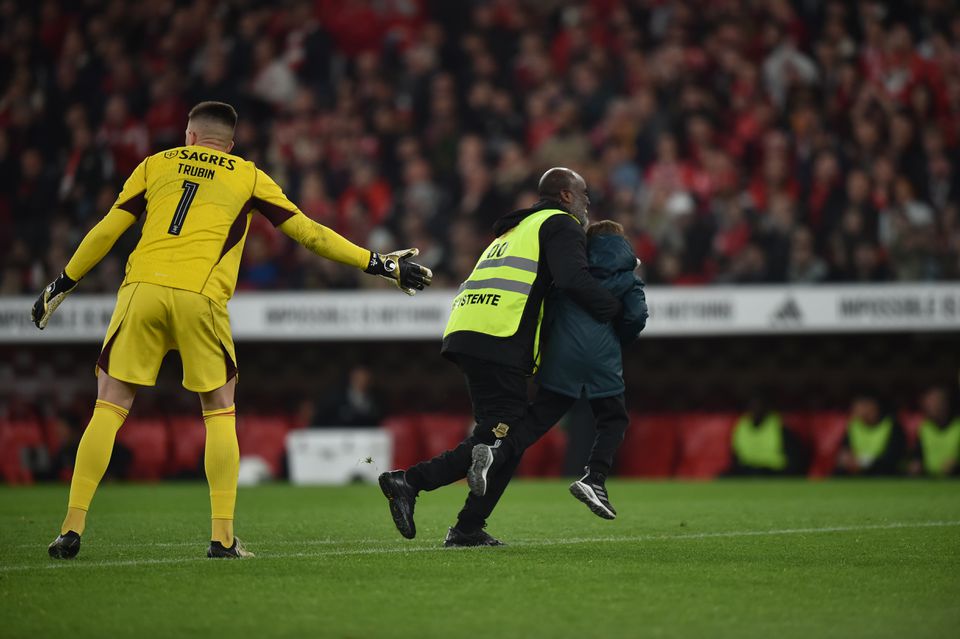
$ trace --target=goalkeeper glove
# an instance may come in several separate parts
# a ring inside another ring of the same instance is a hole
[[[371,252],[370,263],[364,272],[382,277],[394,283],[404,292],[409,295],[415,295],[418,290],[423,290],[432,283],[432,271],[428,268],[409,260],[420,252],[415,248],[411,248],[381,255],[375,252]]]
[[[45,328],[54,312],[67,296],[77,286],[77,282],[68,277],[63,271],[59,277],[48,285],[42,292],[33,306],[31,314],[33,322],[41,330]]]

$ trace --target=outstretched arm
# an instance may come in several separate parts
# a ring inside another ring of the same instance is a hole
[[[146,188],[145,168],[146,159],[137,166],[126,182],[117,200],[101,221],[87,233],[60,275],[43,290],[32,308],[31,317],[37,327],[41,329],[45,328],[55,310],[74,289],[79,281],[103,259],[123,233],[133,225],[146,206],[145,194]]]
[[[279,186],[265,173],[258,169],[251,205],[285,234],[318,255],[340,263],[356,267],[369,274],[381,276],[391,281],[407,294],[412,295],[430,285],[432,278],[432,271],[408,259],[418,254],[417,248],[382,255],[356,245],[334,231],[308,218],[285,196]]]
[[[123,233],[135,223],[137,218],[133,214],[118,208],[112,208],[103,219],[87,233],[64,269],[64,274],[73,281],[77,281],[82,278],[106,256]]]
[[[366,269],[370,263],[371,251],[358,246],[354,244],[334,231],[314,221],[301,212],[299,210],[278,226],[279,230],[314,253],[337,262],[361,269]]]

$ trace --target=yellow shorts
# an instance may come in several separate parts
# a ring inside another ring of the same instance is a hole
[[[112,377],[132,384],[154,386],[164,356],[172,349],[180,352],[184,372],[182,384],[186,389],[197,392],[213,391],[237,375],[236,358],[227,309],[199,293],[142,282],[126,283],[118,291],[117,302],[97,365]]]

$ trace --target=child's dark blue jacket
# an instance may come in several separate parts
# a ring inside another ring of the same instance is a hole
[[[617,235],[597,235],[588,240],[588,258],[591,274],[624,303],[622,315],[610,323],[598,322],[572,300],[558,290],[552,291],[548,297],[542,333],[543,347],[537,381],[544,388],[571,397],[604,398],[624,393],[621,346],[634,341],[645,326],[648,313],[642,280],[633,274],[638,261],[625,237]]]

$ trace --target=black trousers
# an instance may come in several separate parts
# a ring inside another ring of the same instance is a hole
[[[520,459],[523,448],[511,444],[523,429],[523,423],[528,411],[527,377],[524,371],[507,367],[460,354],[456,361],[465,376],[476,424],[473,433],[453,449],[444,452],[427,461],[415,465],[406,471],[407,481],[418,490],[433,490],[464,478],[471,462],[472,448],[479,443],[492,444],[498,439],[494,431],[500,423],[509,426],[501,445],[507,458],[501,469],[510,471],[489,478],[486,496],[479,498],[470,494],[458,518],[458,529],[471,531],[481,528],[503,493]]]
[[[460,356],[457,363],[465,375],[477,425],[473,433],[456,447],[429,460],[415,465],[406,471],[407,480],[417,490],[433,490],[464,478],[471,462],[472,448],[479,443],[491,444],[497,439],[492,430],[502,422],[510,427],[501,443],[501,453],[507,458],[488,479],[487,492],[482,498],[469,495],[458,516],[457,528],[469,532],[483,527],[499,501],[517,468],[525,450],[556,424],[572,405],[576,399],[541,388],[532,404],[527,402],[525,373],[517,369],[511,369],[473,358]],[[616,451],[623,438],[628,423],[623,394],[613,397],[589,400],[597,423],[597,435],[589,462],[592,469],[607,474],[611,468]]]
[[[469,496],[458,517],[458,528],[467,531],[483,526],[492,513],[512,478],[526,449],[546,433],[569,411],[576,399],[540,387],[515,437],[510,442],[510,447],[504,451],[510,456],[488,479],[487,492],[483,498]],[[611,397],[590,399],[589,402],[596,421],[596,435],[588,464],[591,471],[609,474],[617,451],[623,440],[629,419],[625,406],[624,394]]]
[[[622,442],[629,423],[624,393],[615,396],[589,399],[589,403],[595,419],[596,433],[588,464],[592,471],[607,475],[611,470],[617,450]],[[514,444],[524,450],[540,438],[567,413],[577,399],[544,388],[540,388],[529,410],[529,415]]]

